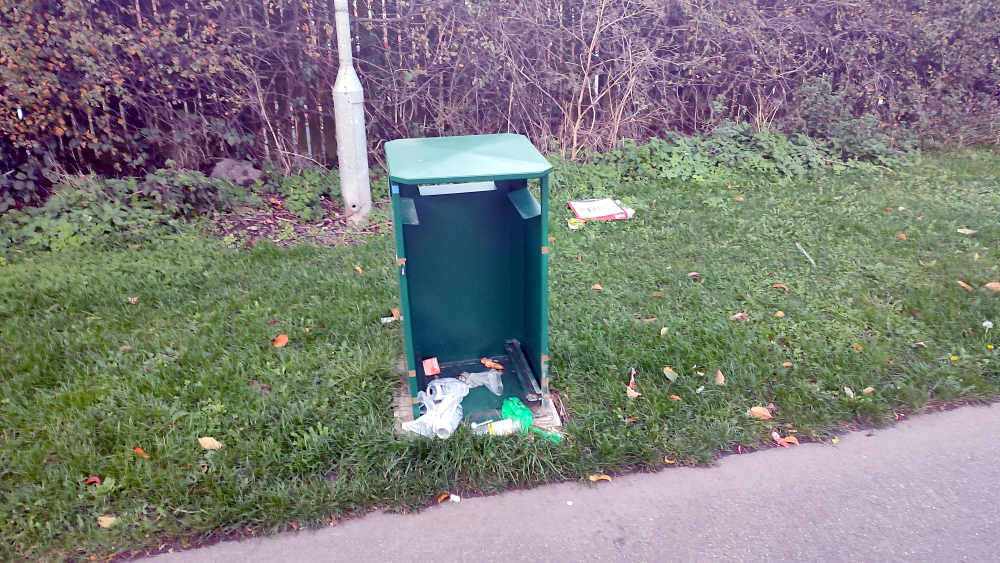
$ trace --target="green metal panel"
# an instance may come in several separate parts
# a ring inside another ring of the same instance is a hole
[[[504,396],[498,398],[484,389],[474,389],[464,402],[467,417],[489,417],[506,396],[526,397],[538,391],[519,377],[526,372],[547,392],[548,353],[547,344],[548,173],[552,166],[520,135],[482,135],[467,137],[397,140],[386,144],[396,236],[398,268],[407,359],[412,397],[427,384],[421,361],[437,356],[444,377],[485,369],[477,361],[482,357],[492,357],[509,367],[504,374]],[[519,370],[504,344],[517,339],[524,357]],[[538,178],[539,202],[528,189],[528,179]],[[480,182],[469,186],[439,184]]]
[[[538,178],[549,173],[552,166],[535,148],[525,136],[512,134],[465,136],[393,140],[384,144],[390,181],[402,184],[429,184],[451,182],[468,182],[480,180],[492,180]]]

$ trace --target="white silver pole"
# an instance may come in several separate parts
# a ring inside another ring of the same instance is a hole
[[[362,86],[353,66],[347,0],[335,0],[335,14],[339,61],[338,73],[333,89],[337,150],[341,188],[346,213],[354,224],[364,221],[371,208],[371,199],[364,112],[364,96]]]

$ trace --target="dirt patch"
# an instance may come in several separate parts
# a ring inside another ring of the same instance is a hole
[[[373,202],[373,209],[368,222],[358,227],[351,224],[338,203],[326,197],[321,198],[322,214],[318,220],[307,221],[290,212],[285,206],[283,198],[277,195],[264,194],[259,207],[236,206],[231,212],[212,214],[209,231],[211,235],[224,240],[230,246],[243,249],[252,247],[262,240],[267,240],[279,246],[286,247],[301,244],[311,244],[334,247],[362,243],[372,236],[391,231],[391,206],[388,200]]]

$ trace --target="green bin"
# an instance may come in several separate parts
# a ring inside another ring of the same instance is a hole
[[[462,403],[466,419],[498,418],[503,399],[516,396],[532,407],[549,400],[547,331],[548,199],[548,177],[553,167],[523,135],[499,134],[393,140],[385,145],[396,238],[396,256],[410,393],[415,417],[420,416],[417,394],[433,376],[424,373],[423,360],[437,358],[441,377],[456,377],[461,373],[487,370],[480,360],[486,357],[503,365],[503,396],[496,396],[485,387],[474,387]]]

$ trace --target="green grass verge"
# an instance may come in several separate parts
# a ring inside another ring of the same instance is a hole
[[[350,248],[225,250],[218,242],[178,236],[132,249],[70,251],[24,256],[0,267],[0,558],[58,558],[180,544],[213,534],[283,529],[290,521],[312,526],[374,507],[415,508],[445,491],[486,493],[606,471],[661,467],[663,455],[704,463],[738,443],[751,448],[767,443],[773,428],[823,439],[842,422],[884,423],[898,410],[918,410],[929,402],[995,397],[1000,387],[995,331],[1000,329],[1000,296],[980,287],[1000,276],[1000,156],[971,151],[924,159],[895,174],[846,170],[798,182],[767,183],[738,177],[715,183],[637,182],[604,187],[638,210],[633,220],[566,229],[567,209],[554,203],[552,212],[551,299],[552,381],[572,415],[564,445],[521,437],[482,439],[463,429],[445,442],[394,436],[391,410],[392,364],[401,351],[401,333],[378,322],[397,301],[391,236]],[[589,167],[568,165],[558,175],[552,202],[593,195],[581,186]],[[775,421],[748,418],[747,408],[770,403],[778,408]],[[627,399],[624,388],[631,366],[638,370],[639,399]],[[214,435],[225,447],[206,452],[196,440]],[[114,527],[99,528],[96,516],[117,516]],[[278,332],[290,335],[283,349],[269,345]],[[673,383],[660,372],[668,364],[680,375]],[[717,369],[727,376],[724,387],[712,383]],[[817,261],[814,268],[797,248],[796,241]],[[742,310],[750,322],[727,320]],[[102,478],[100,485],[84,485],[90,475]],[[251,381],[271,386],[266,396]],[[956,279],[980,289],[966,292]],[[987,334],[985,319],[999,326]]]

